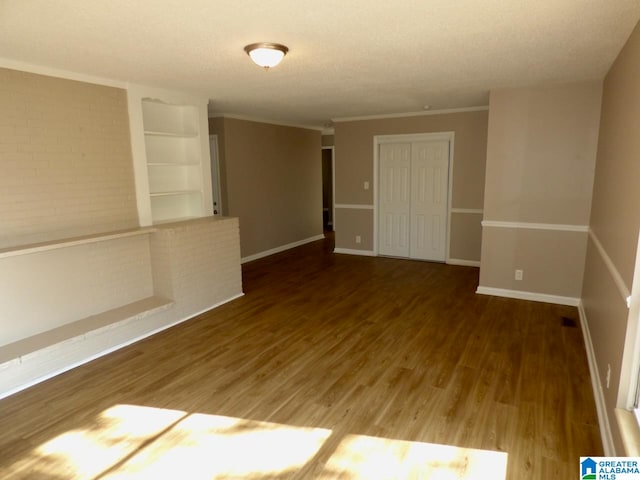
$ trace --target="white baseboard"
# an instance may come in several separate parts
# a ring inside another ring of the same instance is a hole
[[[309,238],[294,242],[284,245],[265,251],[261,252],[241,258],[241,264],[249,262],[272,255],[278,253],[303,245],[309,243],[319,240],[324,239],[324,234],[320,234]]]
[[[616,456],[615,448],[612,436],[612,433],[601,383],[594,350],[591,338],[585,311],[581,300],[578,306],[580,320],[587,356],[591,380],[601,435],[602,442],[605,456]]]
[[[559,296],[532,292],[513,290],[479,286],[478,287],[475,293],[480,294],[533,301],[572,306],[578,306],[580,302],[579,298]]]
[[[480,261],[467,260],[463,259],[457,259],[451,258],[446,261],[446,263],[450,265],[465,266],[476,267],[480,267]]]
[[[348,249],[342,248],[334,248],[334,249],[333,253],[342,254],[356,255],[365,256],[376,256],[376,255],[373,251],[369,250]]]
[[[113,338],[131,326],[132,322],[125,322],[108,329],[108,333],[101,335],[88,335],[60,344],[60,348],[48,348],[36,355],[29,355],[3,364],[0,370],[0,399],[4,398],[84,364],[134,343],[193,318],[203,313],[243,296],[243,292],[186,317],[151,329],[113,345]]]

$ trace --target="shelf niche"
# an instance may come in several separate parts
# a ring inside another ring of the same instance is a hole
[[[204,207],[202,155],[202,142],[198,108],[191,105],[177,105],[165,103],[155,99],[142,98],[142,115],[152,221],[154,224],[176,220],[200,217],[207,215]]]

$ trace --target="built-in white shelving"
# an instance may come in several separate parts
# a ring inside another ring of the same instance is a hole
[[[152,222],[157,223],[176,219],[200,217],[206,214],[204,206],[204,188],[202,162],[202,143],[198,107],[190,105],[176,105],[144,98],[142,102],[142,117],[144,129],[144,138]]]

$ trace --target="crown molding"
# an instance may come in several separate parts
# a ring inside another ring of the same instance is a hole
[[[94,76],[72,71],[28,63],[0,57],[0,67],[20,71],[36,74],[94,84],[125,89],[131,84],[127,82],[98,76]]]
[[[209,112],[209,118],[226,118],[261,123],[279,126],[291,127],[295,128],[299,128],[323,132],[325,129],[322,127],[311,125],[306,125],[283,122],[264,118],[245,115],[222,113],[215,113]]]
[[[333,118],[332,122],[344,122],[383,119],[424,116],[435,115],[470,112],[483,111],[488,111],[490,106],[486,105],[487,106],[482,106],[462,108],[458,108],[435,110],[389,114],[369,115],[363,116],[343,117]]]

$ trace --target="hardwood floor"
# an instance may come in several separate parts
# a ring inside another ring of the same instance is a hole
[[[244,297],[178,326],[71,371],[0,402],[0,478],[58,479],[75,478],[397,478],[576,479],[581,455],[603,455],[584,347],[576,308],[476,295],[478,269],[412,261],[331,254],[330,240],[317,242],[243,266]],[[563,326],[563,316],[576,320],[577,327]]]

